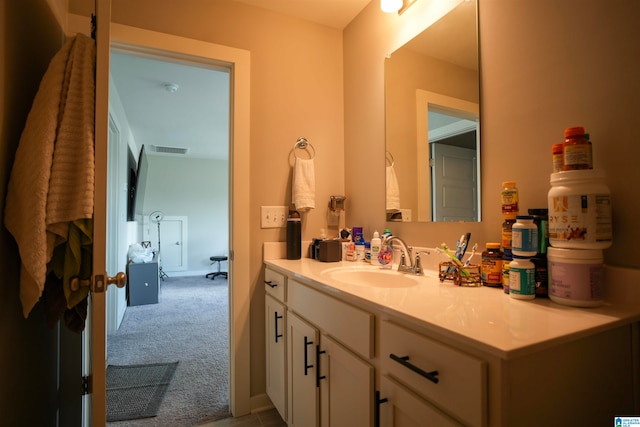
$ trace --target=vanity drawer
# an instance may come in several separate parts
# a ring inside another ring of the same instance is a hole
[[[287,288],[289,309],[299,314],[311,323],[361,356],[367,359],[374,358],[374,315],[369,313],[309,287],[294,280],[289,279]]]
[[[272,296],[281,302],[285,302],[286,288],[286,284],[285,275],[282,274],[268,268],[265,268],[265,287],[266,293]]]
[[[395,378],[427,399],[467,425],[478,426],[485,426],[487,422],[487,370],[485,362],[383,319],[380,323],[380,355],[382,372]],[[432,373],[437,370],[437,375],[431,375],[436,378],[437,383],[429,379],[425,373]],[[420,373],[411,368],[418,368]]]

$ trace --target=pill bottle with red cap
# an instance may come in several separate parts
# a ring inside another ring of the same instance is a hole
[[[582,126],[566,128],[564,132],[565,139],[563,143],[563,171],[586,169],[592,169],[592,145]]]

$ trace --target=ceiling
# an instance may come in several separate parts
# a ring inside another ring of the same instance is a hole
[[[135,56],[125,52],[113,51],[111,59],[111,76],[125,113],[132,134],[138,146],[144,144],[149,154],[157,154],[155,147],[183,148],[188,151],[182,156],[204,158],[228,159],[229,89],[229,75],[227,71],[211,66],[173,61],[168,62],[152,57]],[[342,29],[368,4],[370,0],[234,0],[336,28]],[[435,23],[431,31],[438,31],[438,40],[448,40],[447,48],[436,54],[442,56],[463,49],[476,51],[475,38],[472,42],[457,34],[445,34],[446,29],[437,29]],[[166,89],[166,84],[174,84],[178,87],[174,93]],[[477,65],[477,51],[475,61]]]

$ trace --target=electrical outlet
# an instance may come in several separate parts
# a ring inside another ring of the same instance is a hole
[[[288,208],[285,206],[261,206],[261,228],[282,228],[286,226],[287,219],[288,213]]]

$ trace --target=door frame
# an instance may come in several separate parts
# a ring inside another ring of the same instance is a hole
[[[111,47],[126,50],[135,50],[142,53],[148,53],[169,59],[173,58],[219,65],[230,68],[231,76],[230,144],[229,169],[230,176],[229,215],[229,255],[230,369],[230,409],[234,417],[250,413],[250,383],[249,379],[250,365],[249,303],[250,299],[249,286],[250,280],[247,268],[235,268],[235,264],[249,265],[249,236],[246,225],[249,221],[249,141],[250,55],[249,51],[123,25],[111,23]]]
[[[217,64],[230,70],[230,129],[229,182],[230,186],[229,203],[229,292],[230,385],[229,408],[234,417],[249,414],[251,409],[250,378],[250,277],[248,266],[250,258],[249,231],[249,183],[250,167],[250,51],[113,23],[105,27],[100,25],[101,17],[110,19],[109,1],[105,0],[102,5],[98,1],[98,41],[103,30],[110,42],[110,47],[170,58],[210,64]],[[105,378],[106,364],[106,338],[104,324],[94,326],[92,332],[92,362],[94,381],[92,403],[93,425],[104,425],[106,418],[106,382]],[[105,151],[105,136],[102,109],[108,110],[108,102],[104,105],[96,105],[97,120],[96,125],[96,157]],[[105,294],[95,294],[93,315],[98,319],[105,318]],[[104,265],[104,247],[94,252],[94,274],[100,274]],[[108,79],[109,65],[108,56],[97,63],[97,79]],[[96,186],[103,185],[105,171],[96,166]],[[106,206],[97,196],[95,209],[105,212]],[[238,264],[245,267],[235,268]]]

